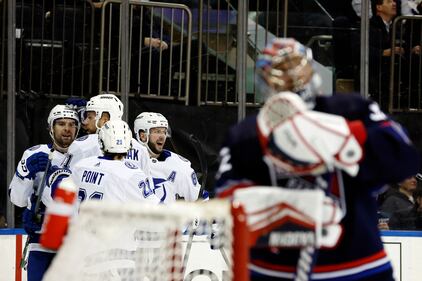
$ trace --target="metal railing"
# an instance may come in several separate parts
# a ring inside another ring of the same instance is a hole
[[[275,37],[287,35],[288,0],[258,0],[242,2],[236,1],[216,1],[212,6],[209,1],[199,4],[198,11],[193,11],[193,15],[203,15],[198,20],[198,59],[197,66],[198,72],[196,89],[198,105],[238,105],[240,98],[245,98],[245,105],[259,105],[263,100],[256,91],[254,75],[255,75],[255,61],[257,56],[267,44]],[[246,39],[245,51],[247,55],[245,59],[246,70],[242,78],[237,77],[237,70],[243,64],[239,60],[238,52],[239,42],[244,39],[243,35]],[[246,85],[243,93],[244,97],[240,97],[237,90],[239,86],[238,79],[245,79]],[[241,25],[246,25],[246,34],[239,34],[238,29]],[[254,5],[254,12],[248,12],[248,3]],[[236,10],[242,6],[246,6],[244,10]]]
[[[407,111],[422,112],[422,53],[421,49],[422,45],[422,16],[400,16],[394,20],[392,32],[392,42],[391,49],[397,47],[405,49],[404,54],[391,56],[389,89],[389,111],[394,112]]]
[[[82,96],[93,92],[93,87],[92,81],[93,75],[94,8],[91,1],[73,1],[69,3],[62,1],[29,1],[17,0],[16,5],[16,66],[17,70],[16,87],[17,92],[28,92],[53,96]]]
[[[129,32],[129,51],[130,57],[128,68],[129,94],[143,97],[174,100],[180,100],[188,104],[189,100],[191,60],[192,23],[192,13],[185,5],[166,3],[129,1],[129,29],[123,32]],[[110,92],[121,93],[121,88],[122,71],[122,15],[121,6],[122,0],[108,0],[103,3],[101,10],[99,85],[99,92]],[[167,50],[149,43],[153,40],[159,40],[168,46]]]

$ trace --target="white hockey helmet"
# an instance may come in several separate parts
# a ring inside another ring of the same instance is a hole
[[[168,121],[161,113],[151,112],[143,112],[137,116],[134,122],[134,127],[135,135],[137,140],[142,143],[142,139],[141,141],[139,134],[139,131],[142,130],[146,133],[147,137],[146,144],[148,140],[151,128],[163,127],[167,129],[169,128]]]
[[[131,146],[132,135],[131,131],[128,125],[125,121],[121,120],[108,120],[104,125],[99,131],[98,136],[101,149],[106,153],[127,153],[130,148],[131,150]]]
[[[86,111],[94,111],[96,114],[96,125],[98,129],[97,123],[101,117],[103,112],[107,112],[110,116],[110,120],[121,120],[123,113],[123,104],[115,95],[111,94],[101,94],[91,98],[87,103],[86,107]]]
[[[53,127],[55,121],[59,119],[66,118],[72,119],[75,120],[75,124],[77,125],[76,136],[78,133],[79,128],[80,124],[79,120],[78,113],[74,110],[65,105],[57,105],[52,108],[50,112],[47,120],[49,128],[49,133],[54,142],[54,138]]]

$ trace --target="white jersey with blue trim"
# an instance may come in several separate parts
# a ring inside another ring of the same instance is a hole
[[[71,176],[75,183],[79,188],[79,202],[91,199],[104,200],[118,202],[127,202],[131,201],[146,202],[154,204],[159,204],[159,199],[153,194],[153,186],[151,178],[144,173],[139,167],[126,159],[120,160],[112,160],[102,156],[95,156],[80,160],[80,161],[74,165]]]
[[[103,156],[103,153],[100,147],[98,136],[98,134],[90,134],[79,138],[75,140],[69,148],[67,153],[69,158],[68,164],[69,164],[68,168],[72,171],[75,164],[79,162],[82,158],[83,159],[94,156]],[[144,146],[139,144],[135,139],[132,139],[132,148],[128,152],[126,159],[134,164],[144,171],[146,174],[150,174],[150,169],[149,154],[147,150]]]
[[[26,207],[30,208],[30,197],[41,184],[44,175],[44,171],[41,171],[36,174],[34,179],[25,178],[29,173],[26,168],[26,160],[35,153],[43,152],[49,155],[52,145],[42,144],[41,145],[37,145],[25,150],[22,157],[17,166],[16,171],[9,186],[10,195],[10,199],[13,204],[19,207]],[[62,166],[66,158],[66,155],[54,149],[52,156],[51,165],[55,165]],[[46,207],[50,204],[52,200],[50,187],[46,185],[43,192],[41,201]]]
[[[24,151],[23,155],[17,166],[16,171],[9,186],[10,199],[13,204],[19,207],[26,207],[31,210],[31,197],[42,184],[42,182],[44,175],[44,171],[37,172],[34,178],[30,179],[26,177],[29,172],[26,167],[26,162],[29,157],[37,153],[43,152],[44,153],[49,154],[52,146],[45,144],[41,144],[32,147]],[[51,194],[51,189],[46,183],[41,198],[41,203],[40,208],[41,212],[50,205],[53,200]],[[62,166],[66,160],[66,155],[56,150],[52,151],[51,164],[52,165]],[[30,242],[28,250],[31,251],[54,252],[54,251],[43,248],[37,241]]]
[[[167,150],[164,150],[158,158],[151,158],[151,172],[154,182],[154,191],[157,196],[163,203],[168,204],[176,201],[176,195],[183,198],[187,201],[196,201],[201,187],[199,183],[195,172],[191,166],[191,162],[183,157]]]

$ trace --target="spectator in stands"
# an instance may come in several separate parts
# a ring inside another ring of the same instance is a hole
[[[387,196],[380,207],[380,210],[385,216],[390,217],[395,211],[404,210],[408,210],[413,207],[414,201],[413,194],[417,187],[417,181],[415,176],[413,176],[408,178],[401,182],[396,186],[391,187],[392,189]]]
[[[388,223],[390,230],[422,230],[422,189],[418,188],[413,192],[414,204],[410,209],[406,209],[395,211],[392,215]]]
[[[372,99],[379,102],[382,108],[386,108],[388,104],[388,100],[390,75],[390,66],[391,56],[396,55],[404,55],[405,51],[402,45],[396,46],[392,50],[391,45],[391,33],[392,23],[397,14],[397,6],[395,0],[371,0],[372,5],[373,15],[370,20],[369,51],[369,92]]]

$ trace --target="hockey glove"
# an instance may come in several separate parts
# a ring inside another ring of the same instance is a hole
[[[28,235],[33,235],[37,233],[41,230],[42,223],[44,218],[45,209],[45,205],[41,203],[40,206],[39,213],[40,215],[37,219],[37,214],[35,214],[36,198],[37,197],[33,194],[31,197],[31,207],[30,209],[26,208],[22,215],[23,219],[23,226],[25,230]]]
[[[16,172],[17,176],[21,178],[34,179],[37,173],[45,170],[47,166],[49,160],[48,158],[48,154],[44,152],[37,152],[32,155],[26,159],[23,159],[20,163],[18,167]]]
[[[84,122],[85,116],[85,110],[87,102],[86,99],[82,98],[69,98],[65,101],[65,105],[74,110],[77,111],[79,119],[80,123]]]
[[[308,110],[300,97],[293,93],[283,92],[270,98],[261,109],[257,118],[259,139],[266,158],[279,171],[290,174],[299,175],[317,175],[326,173],[338,168],[353,176],[357,174],[359,168],[358,164],[363,154],[360,144],[354,136],[354,131],[358,132],[362,131],[362,142],[365,138],[365,132],[362,123],[350,124],[341,116]],[[352,130],[351,125],[354,125]]]
[[[87,102],[84,98],[78,98],[70,97],[72,98],[68,98],[65,102],[65,105],[72,109],[77,110],[81,108],[86,106]]]
[[[26,208],[24,212],[23,213],[23,226],[25,230],[28,235],[33,235],[41,230],[41,223],[36,222],[35,218],[35,214],[34,211]]]
[[[59,183],[65,178],[69,177],[71,175],[71,171],[67,168],[61,168],[55,165],[51,167],[47,173],[47,184],[51,189],[51,195],[54,199],[55,192]]]

